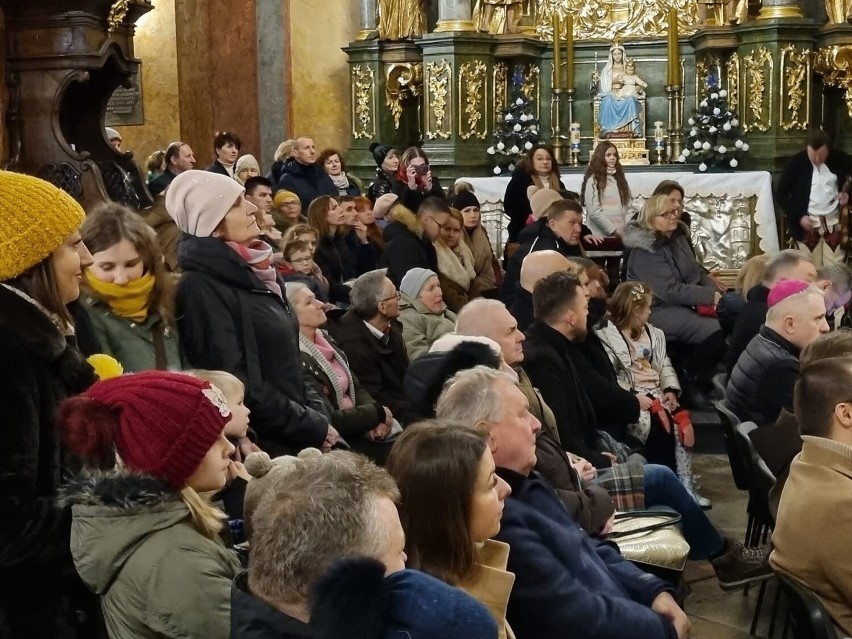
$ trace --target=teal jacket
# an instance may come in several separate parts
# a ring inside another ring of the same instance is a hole
[[[202,535],[193,524],[189,510],[179,496],[159,479],[116,471],[111,473],[84,477],[69,488],[67,500],[72,504],[71,551],[77,571],[88,587],[99,596],[110,637],[132,637],[136,639],[227,639],[230,631],[230,583],[241,569],[237,556],[221,542]]]
[[[84,295],[81,299],[83,307],[89,316],[94,334],[100,343],[102,352],[113,357],[119,361],[126,372],[136,372],[158,368],[156,341],[161,341],[163,355],[165,359],[165,368],[169,370],[180,370],[182,366],[179,350],[178,335],[176,329],[167,327],[158,313],[151,313],[144,322],[137,322],[115,315],[108,304],[90,295]]]

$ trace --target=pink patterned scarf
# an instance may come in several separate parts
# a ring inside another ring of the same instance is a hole
[[[229,241],[225,242],[244,259],[251,268],[255,276],[271,291],[283,300],[281,288],[277,281],[277,273],[273,265],[273,249],[263,241],[255,239],[246,245]]]

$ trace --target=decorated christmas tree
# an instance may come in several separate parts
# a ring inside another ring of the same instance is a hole
[[[492,144],[487,150],[488,154],[495,156],[494,174],[499,175],[505,170],[512,171],[520,157],[540,141],[539,121],[535,116],[531,99],[523,91],[524,78],[521,66],[516,66],[513,74],[511,96],[493,135]]]
[[[727,104],[727,91],[714,85],[708,88],[706,97],[702,100],[693,116],[688,119],[686,143],[678,161],[682,162],[699,163],[698,169],[703,172],[712,167],[735,169],[740,165],[739,157],[749,149],[738,120]]]

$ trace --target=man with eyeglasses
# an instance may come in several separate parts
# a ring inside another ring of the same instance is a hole
[[[148,183],[148,187],[152,195],[156,196],[162,193],[170,184],[173,179],[182,172],[195,168],[196,162],[192,148],[187,144],[181,141],[172,142],[167,148],[164,157],[166,167],[163,173],[155,179]]]
[[[383,231],[385,246],[382,258],[388,270],[388,275],[393,282],[398,285],[409,270],[416,267],[438,272],[437,255],[433,242],[438,238],[449,217],[449,205],[445,199],[438,197],[427,197],[419,207],[416,215],[401,205],[395,205],[391,210],[391,221]]]
[[[350,308],[340,319],[337,324],[329,327],[333,336],[348,358],[352,372],[376,402],[388,407],[399,422],[405,424],[415,417],[413,408],[404,391],[403,382],[409,363],[398,320],[400,295],[392,281],[388,277],[384,268],[362,274],[353,284],[350,296]]]

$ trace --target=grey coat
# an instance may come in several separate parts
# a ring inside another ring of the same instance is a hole
[[[699,265],[689,245],[687,228],[682,223],[669,238],[647,230],[636,221],[625,224],[623,238],[625,247],[631,249],[627,266],[627,280],[647,282],[653,292],[652,313],[650,321],[664,332],[668,340],[689,344],[700,343],[722,328],[717,319],[699,315],[693,308],[699,305],[713,305],[716,289],[714,283]]]

